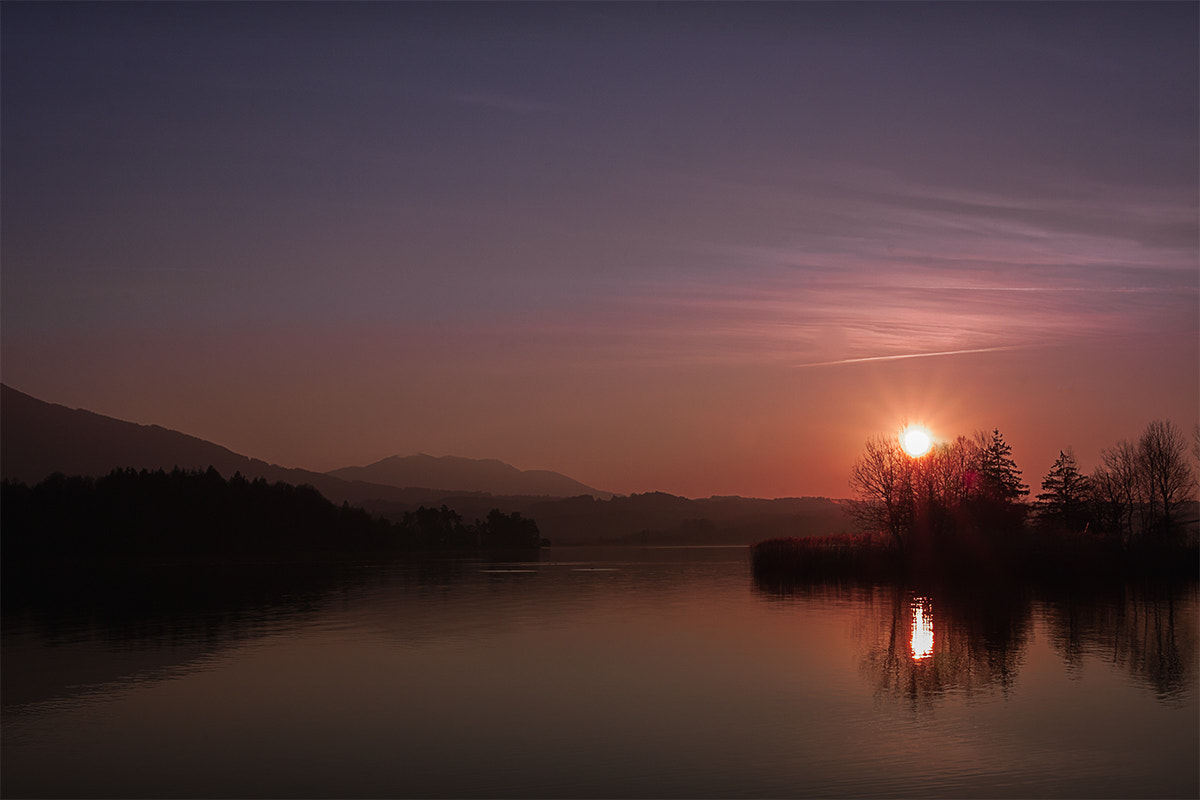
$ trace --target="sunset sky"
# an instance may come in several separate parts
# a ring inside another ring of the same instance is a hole
[[[847,497],[847,475],[867,436],[922,421],[939,437],[999,427],[1035,488],[1061,448],[1073,446],[1085,471],[1119,438],[1135,438],[1150,419],[1172,419],[1189,437],[1200,413],[1200,13],[1197,3],[395,4],[4,3],[0,11],[0,362],[4,383],[44,400],[183,431],[272,462],[322,471],[415,452],[501,459],[524,469],[555,469],[605,491]]]

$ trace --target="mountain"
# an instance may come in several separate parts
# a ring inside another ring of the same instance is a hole
[[[482,492],[497,495],[568,497],[590,495],[603,499],[611,499],[612,493],[597,490],[559,473],[545,470],[522,470],[495,459],[471,459],[451,456],[440,457],[418,454],[411,456],[392,456],[366,466],[340,468],[326,474],[347,480],[355,480],[404,488],[413,487],[444,490]]]
[[[820,535],[848,530],[843,504],[827,498],[786,498],[771,500],[722,496],[696,500],[655,492],[620,497],[595,490],[558,473],[520,470],[498,461],[422,456],[385,459],[367,467],[349,468],[329,474],[286,468],[248,457],[202,439],[155,425],[142,425],[44,402],[0,383],[0,477],[34,484],[52,473],[99,476],[118,468],[205,470],[211,465],[226,478],[240,471],[244,477],[311,485],[334,503],[347,502],[396,519],[420,506],[448,506],[468,521],[485,518],[492,508],[534,518],[542,534],[557,544],[600,542],[635,544],[743,544],[774,537]],[[393,481],[423,488],[398,488]]]
[[[4,478],[34,483],[54,472],[84,475],[102,475],[117,467],[151,468],[174,467],[204,469],[211,465],[224,474],[251,467],[252,460],[204,440],[154,425],[138,425],[87,411],[44,402],[0,383],[0,470]]]
[[[438,506],[451,494],[472,507],[486,505],[483,515],[496,504],[487,493],[566,497],[584,494],[612,497],[555,472],[521,471],[499,461],[421,456],[398,460],[409,464],[408,469],[395,472],[413,478],[402,483],[370,480],[371,469],[396,460],[389,458],[368,467],[350,468],[329,474],[280,466],[242,455],[214,443],[156,425],[142,425],[40,400],[0,383],[0,477],[34,484],[55,471],[70,475],[101,476],[117,468],[206,470],[210,465],[227,478],[238,472],[249,479],[260,478],[297,485],[310,484],[336,504],[346,501],[357,505],[369,501],[388,504],[391,509],[414,510],[420,505]],[[419,466],[427,464],[429,471],[421,474]]]
[[[282,467],[236,453],[224,447],[199,438],[154,425],[142,425],[40,400],[0,383],[0,477],[34,484],[55,471],[70,475],[101,476],[117,468],[206,470],[211,465],[226,478],[238,472],[249,479],[260,478],[297,485],[310,484],[335,503],[346,501],[357,504],[367,499],[408,502],[408,495],[391,487],[347,481],[317,472]]]

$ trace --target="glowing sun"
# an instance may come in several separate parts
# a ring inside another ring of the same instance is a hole
[[[903,448],[910,456],[917,457],[924,455],[933,445],[931,434],[924,428],[917,426],[908,426],[901,434],[901,443]]]

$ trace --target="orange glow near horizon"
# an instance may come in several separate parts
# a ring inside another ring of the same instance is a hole
[[[920,660],[930,657],[933,652],[934,640],[933,623],[928,601],[923,598],[914,598],[912,605],[913,611],[910,648],[913,660]]]

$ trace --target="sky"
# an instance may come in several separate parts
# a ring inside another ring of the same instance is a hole
[[[1165,418],[1190,435],[1200,413],[1200,13],[1197,3],[449,3],[5,3],[0,8],[0,376],[6,384],[47,401],[185,432],[278,464],[322,471],[415,453],[501,459],[523,469],[554,469],[605,491],[711,495],[848,497],[848,473],[868,437],[919,421],[941,438],[1000,428],[1034,492],[1060,450],[1072,446],[1086,472],[1104,449]]]

